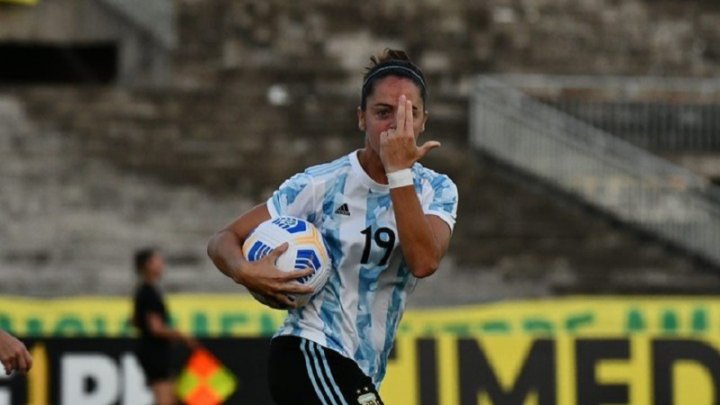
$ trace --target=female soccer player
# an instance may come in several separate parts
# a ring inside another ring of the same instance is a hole
[[[136,354],[145,374],[147,383],[152,389],[156,405],[170,405],[176,403],[171,365],[171,341],[181,341],[191,349],[199,344],[192,338],[184,335],[169,326],[169,315],[162,294],[159,289],[158,284],[165,269],[164,259],[158,250],[147,248],[135,252],[135,268],[141,279],[134,296],[134,314],[133,319],[135,326],[140,330],[140,337],[136,350]]]
[[[448,247],[457,209],[457,189],[449,178],[416,163],[440,143],[431,140],[417,147],[417,138],[423,133],[427,119],[426,103],[427,89],[423,72],[401,51],[386,50],[382,56],[371,58],[372,64],[365,74],[357,113],[359,129],[365,133],[364,147],[332,162],[309,168],[284,182],[268,201],[248,211],[212,238],[207,253],[222,272],[244,286],[275,301],[276,306],[290,308],[284,324],[271,341],[269,379],[272,397],[278,404],[381,404],[378,391],[407,297],[417,280],[434,274]],[[244,240],[255,227],[268,219],[284,215],[299,217],[314,223],[323,234],[333,263],[333,271],[325,287],[304,307],[297,309],[287,294],[311,292],[293,280],[309,274],[311,269],[285,274],[273,265],[288,246],[281,246],[262,260],[251,263],[244,259],[241,249]]]

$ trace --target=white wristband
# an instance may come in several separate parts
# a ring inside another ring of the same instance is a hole
[[[409,186],[414,184],[414,180],[412,170],[408,168],[389,173],[387,173],[389,188],[393,189],[394,188]]]

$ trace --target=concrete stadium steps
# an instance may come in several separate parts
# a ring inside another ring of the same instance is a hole
[[[0,99],[0,232],[0,293],[45,296],[76,294],[124,294],[132,288],[134,277],[131,264],[131,255],[134,249],[147,245],[157,245],[166,251],[171,270],[166,283],[170,290],[196,289],[207,291],[237,291],[238,287],[217,272],[206,258],[204,245],[211,234],[239,212],[250,207],[250,202],[241,196],[210,197],[200,189],[169,185],[121,171],[109,163],[85,153],[75,139],[63,135],[61,131],[43,131],[27,120],[20,101],[3,95]]]
[[[450,174],[461,188],[460,216],[449,258],[438,275],[419,284],[416,302],[423,304],[590,292],[705,292],[718,289],[717,279],[685,256],[617,225],[592,211],[559,199],[493,164],[478,163],[467,146],[467,92],[474,73],[505,72],[715,76],[719,65],[720,16],[709,3],[595,0],[557,4],[546,0],[469,2],[462,0],[424,2],[408,9],[393,2],[318,1],[307,3],[279,1],[183,0],[176,2],[178,47],[173,54],[172,75],[162,74],[171,87],[129,91],[123,82],[111,87],[0,88],[0,94],[14,96],[17,106],[0,106],[0,292],[42,295],[127,292],[130,280],[128,252],[138,244],[155,243],[167,248],[173,260],[168,282],[171,288],[215,291],[226,287],[202,258],[205,235],[271,191],[287,175],[309,164],[332,158],[359,145],[353,117],[359,78],[368,55],[384,46],[407,48],[427,73],[432,89],[428,133],[444,141],[444,147],[430,156],[427,165]],[[268,86],[284,84],[293,100],[292,106],[272,106],[267,103]],[[421,29],[398,31],[393,22],[400,18]],[[151,72],[145,67],[124,72],[135,85],[138,74]],[[136,62],[158,54],[152,46]],[[12,126],[30,129],[7,136]],[[63,3],[41,3],[64,11]]]
[[[474,164],[469,156],[463,165],[465,175],[454,176],[461,191],[460,217],[451,248],[460,271],[474,272],[478,269],[489,269],[502,277],[509,284],[526,285],[528,280],[538,283],[531,290],[545,290],[547,294],[620,293],[642,292],[665,293],[707,293],[720,289],[720,278],[713,268],[663,244],[571,199],[560,197],[551,190],[540,187],[534,181],[492,160],[482,159]]]
[[[112,91],[82,91],[77,94],[61,94],[59,102],[68,104],[74,113],[68,114],[40,92],[26,97],[32,116],[49,126],[58,125],[76,138],[80,147],[89,154],[101,157],[121,167],[161,178],[165,181],[201,183],[208,187],[241,188],[246,192],[249,186],[255,194],[260,191],[254,178],[250,180],[233,171],[243,167],[257,167],[259,152],[265,150],[282,152],[287,149],[304,149],[307,153],[296,157],[308,164],[319,159],[318,152],[322,152],[323,147],[301,137],[294,138],[287,122],[274,116],[285,112],[257,108],[257,104],[265,104],[264,95],[248,93],[239,98],[207,95],[200,92],[184,92],[159,95],[148,94],[120,96]],[[277,158],[275,164],[269,167],[270,182],[276,183],[282,180],[292,162]],[[325,150],[338,142],[331,141],[325,144]],[[317,135],[326,138],[326,134]]]
[[[716,270],[720,264],[717,246],[720,241],[720,190],[703,177],[683,168],[547,105],[503,80],[488,76],[480,76],[472,96],[470,141],[478,152],[526,177],[529,182],[545,187],[551,195],[573,201],[609,218],[619,225],[632,229],[704,261]],[[537,76],[529,76],[532,80],[542,79]]]
[[[248,95],[257,105],[242,100],[231,104],[226,93],[212,96],[203,91],[132,92],[109,88],[63,89],[12,89],[16,101],[26,109],[35,130],[27,141],[32,145],[38,138],[53,139],[59,145],[48,151],[60,166],[52,172],[60,179],[55,186],[65,203],[58,205],[55,224],[40,242],[27,232],[16,238],[2,263],[31,294],[59,294],[83,291],[124,293],[131,282],[129,254],[139,244],[154,243],[168,249],[172,265],[168,282],[171,289],[190,291],[237,290],[216,273],[204,257],[204,242],[212,232],[254,202],[266,197],[284,178],[310,164],[325,161],[360,145],[358,132],[345,133],[347,116],[328,119],[322,133],[309,130],[306,121],[276,122],[284,113],[267,104],[259,87]],[[720,286],[720,281],[691,259],[615,224],[595,212],[562,200],[491,161],[481,160],[453,136],[427,158],[427,165],[452,176],[461,191],[459,220],[447,262],[438,277],[421,283],[415,305],[474,301],[510,297],[607,292],[702,293]],[[29,268],[54,287],[34,289],[26,285],[32,277],[20,277]],[[20,194],[27,201],[44,190],[43,183],[29,183]],[[35,220],[28,216],[11,222],[19,230]],[[80,275],[83,283],[65,283],[69,274]],[[442,298],[427,288],[457,292]],[[26,244],[39,246],[24,254]],[[300,131],[288,131],[296,123]],[[12,289],[1,283],[4,293]],[[33,262],[33,257],[49,258]],[[59,237],[56,229],[65,230]]]

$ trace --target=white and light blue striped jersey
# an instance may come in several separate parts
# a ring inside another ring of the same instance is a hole
[[[267,207],[272,217],[287,215],[305,219],[313,223],[322,233],[332,260],[332,272],[326,285],[306,306],[289,311],[284,323],[276,335],[290,335],[306,338],[356,361],[359,366],[378,387],[384,376],[387,361],[406,302],[407,296],[413,290],[417,280],[411,273],[400,249],[394,213],[388,186],[377,183],[365,172],[358,160],[356,151],[332,162],[312,167],[284,182],[267,202]],[[425,214],[438,216],[453,229],[455,222],[458,198],[456,185],[446,176],[439,174],[417,163],[412,167],[415,188]]]

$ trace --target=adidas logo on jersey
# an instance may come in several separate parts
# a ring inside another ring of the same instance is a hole
[[[341,206],[336,209],[335,214],[350,216],[351,214],[348,206],[347,203],[343,203]]]

